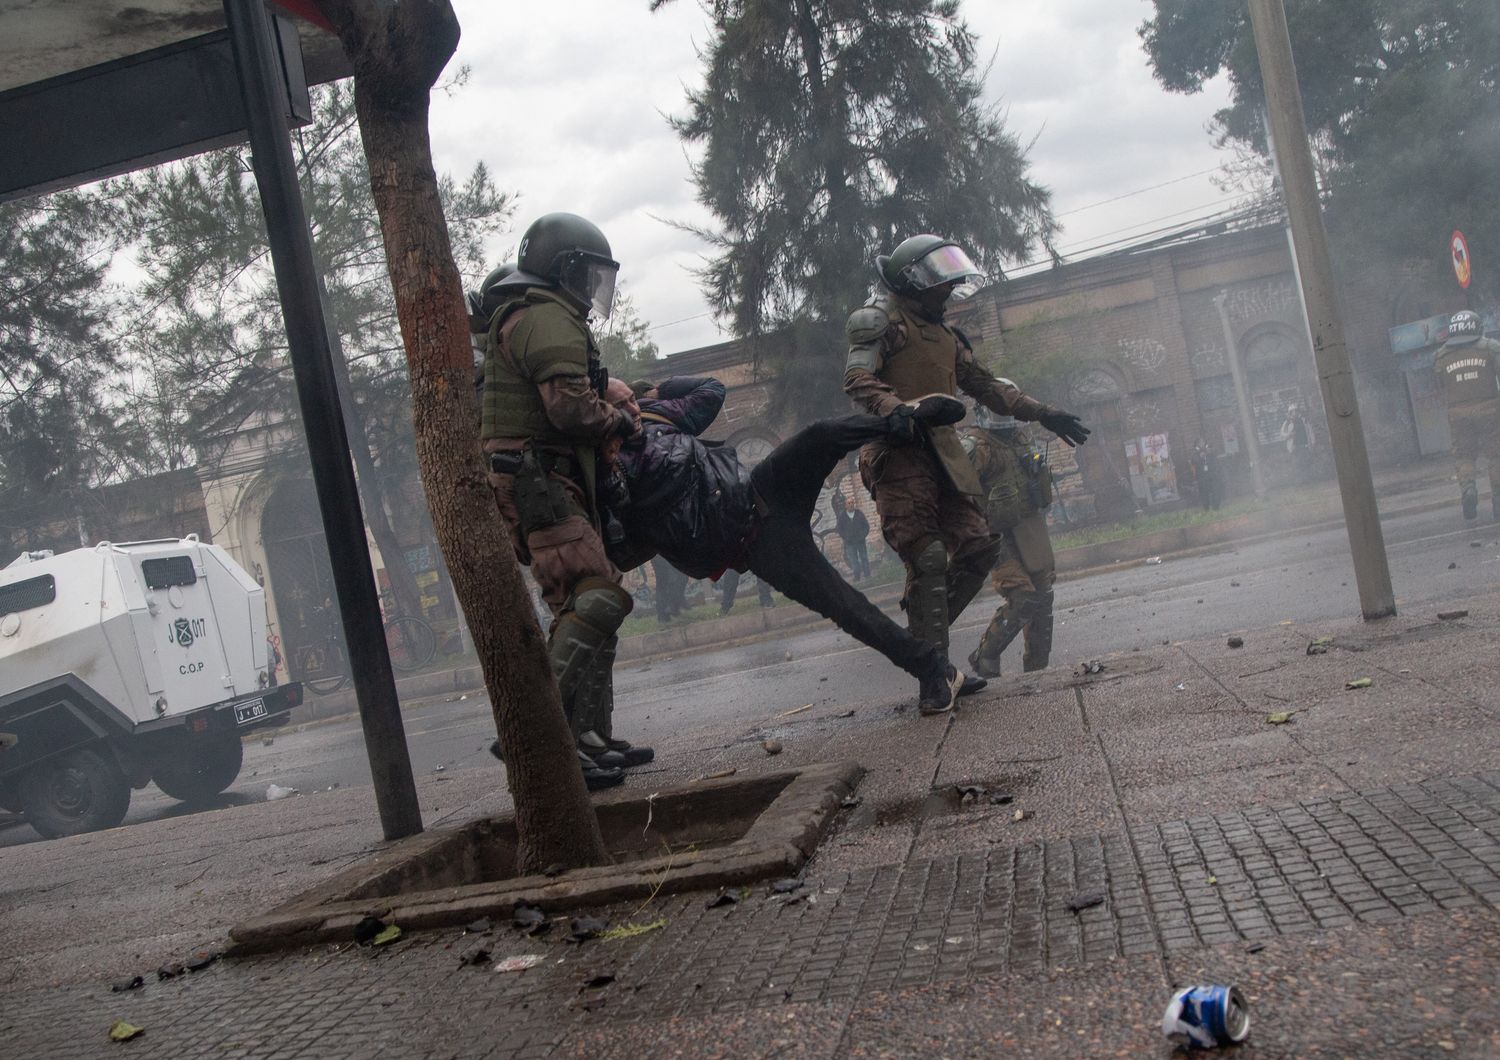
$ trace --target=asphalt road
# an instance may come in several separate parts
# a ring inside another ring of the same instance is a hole
[[[1270,626],[1289,620],[1303,625],[1357,614],[1358,602],[1344,530],[1320,530],[1097,574],[1058,585],[1053,666],[1069,667],[1090,657],[1179,640]],[[723,735],[763,722],[769,713],[810,703],[856,706],[889,700],[916,684],[875,653],[830,626],[772,641],[620,667],[616,679],[616,731],[627,738],[648,744],[670,733],[703,730],[706,742],[722,743]],[[1454,509],[1393,516],[1383,523],[1398,607],[1406,612],[1429,609],[1500,580],[1500,527],[1486,520],[1464,527]],[[264,800],[272,783],[305,793],[370,784],[368,762],[356,717],[248,741],[242,775],[216,806]],[[418,706],[405,712],[411,758],[417,774],[497,766],[486,750],[494,734],[487,701],[482,695],[456,701]],[[985,593],[955,627],[953,656],[960,661],[974,646],[997,601]],[[135,793],[126,824],[191,812],[152,786]],[[38,840],[22,822],[0,818],[0,847]]]

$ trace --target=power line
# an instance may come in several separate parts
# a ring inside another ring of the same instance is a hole
[[[1219,167],[1213,167],[1175,178],[1153,185],[1117,195],[1113,197],[1066,211],[1055,216],[1059,218],[1082,212],[1100,206],[1116,202],[1214,172],[1218,171]]]

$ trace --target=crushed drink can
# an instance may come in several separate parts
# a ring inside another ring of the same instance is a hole
[[[1162,1025],[1164,1036],[1179,1046],[1199,1048],[1214,1048],[1243,1041],[1249,1034],[1250,1017],[1247,1003],[1238,988],[1222,985],[1200,985],[1183,989],[1174,994],[1164,1014]]]

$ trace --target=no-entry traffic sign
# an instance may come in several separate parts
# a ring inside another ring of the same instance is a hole
[[[1461,288],[1468,289],[1472,278],[1472,264],[1466,239],[1461,231],[1455,230],[1452,235],[1450,245],[1453,267]]]

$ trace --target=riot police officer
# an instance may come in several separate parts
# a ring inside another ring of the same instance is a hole
[[[879,281],[870,300],[849,317],[846,330],[849,343],[844,389],[859,406],[874,415],[888,416],[901,402],[934,393],[953,395],[960,389],[994,412],[1041,424],[1073,446],[1086,440],[1090,432],[1076,416],[1032,400],[1013,384],[997,379],[977,363],[967,337],[943,320],[949,298],[968,296],[983,277],[959,245],[935,235],[917,235],[904,241],[889,255],[876,257]],[[979,591],[1001,548],[977,503],[982,488],[953,428],[946,427],[931,430],[929,446],[895,447],[879,441],[865,445],[860,458],[861,476],[874,497],[886,539],[908,569],[904,602],[910,628],[917,637],[947,652],[949,626]],[[977,680],[964,687],[965,693],[983,685]]]
[[[1434,365],[1448,409],[1448,416],[1464,518],[1469,521],[1477,517],[1478,503],[1475,462],[1480,455],[1486,456],[1490,482],[1493,517],[1500,521],[1500,396],[1497,392],[1496,356],[1500,353],[1500,343],[1483,336],[1480,316],[1471,310],[1462,310],[1450,316],[1447,339],[1435,355]]]
[[[588,220],[570,213],[551,213],[536,220],[523,234],[515,270],[492,281],[480,296],[479,315],[488,307],[481,435],[500,512],[508,525],[518,559],[529,566],[554,617],[547,646],[589,787],[600,788],[621,782],[620,768],[651,761],[652,750],[615,739],[611,731],[613,662],[618,630],[634,604],[600,537],[600,507],[595,496],[598,448],[612,438],[630,436],[636,429],[631,417],[602,400],[605,376],[588,319],[610,316],[618,265],[602,232]]]
[[[968,661],[974,673],[987,678],[1001,675],[1001,655],[1017,635],[1024,632],[1023,668],[1027,673],[1047,667],[1052,643],[1055,560],[1044,514],[1052,501],[1052,477],[1043,452],[1035,446],[1018,419],[981,408],[976,411],[975,426],[964,431],[963,444],[975,466],[984,495],[985,512],[990,528],[1000,537],[1001,550],[991,573],[992,586],[1004,598]]]

